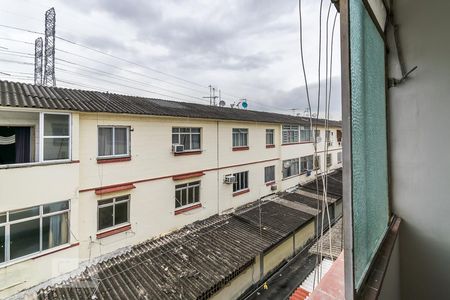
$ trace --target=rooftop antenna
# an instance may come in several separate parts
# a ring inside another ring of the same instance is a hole
[[[53,7],[46,11],[45,16],[45,39],[44,62],[44,75],[43,84],[47,86],[56,86],[55,71],[55,27],[56,15],[55,10]]]
[[[207,96],[201,98],[205,98],[209,99],[210,105],[214,105],[215,107],[216,103],[216,98],[218,98],[218,96],[215,96],[215,87],[214,87],[211,85],[208,86],[210,90],[210,94],[211,95]]]
[[[35,40],[35,51],[34,72],[34,84],[37,85],[42,85],[42,70],[43,64],[42,66],[43,60],[43,41],[41,37],[40,37]]]

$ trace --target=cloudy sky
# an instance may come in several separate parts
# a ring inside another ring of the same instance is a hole
[[[241,98],[247,98],[250,109],[292,114],[295,107],[297,113],[303,113],[307,107],[306,95],[300,61],[298,1],[294,0],[207,0],[136,0],[122,1],[100,0],[61,0],[57,1],[19,0],[0,0],[0,78],[6,80],[32,82],[34,43],[39,34],[12,29],[4,26],[12,26],[37,32],[44,32],[44,14],[49,7],[56,7],[56,50],[56,86],[91,89],[166,99],[206,103],[210,84],[221,90],[221,95],[227,106]],[[304,52],[313,110],[317,110],[319,12],[320,0],[303,0]],[[340,119],[339,15],[336,24],[333,52],[331,103],[331,118]],[[325,68],[326,18],[330,1],[326,0],[323,2],[322,63],[321,87],[325,89]],[[332,5],[329,20],[329,42],[335,11]]]

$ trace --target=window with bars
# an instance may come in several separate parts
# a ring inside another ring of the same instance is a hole
[[[297,157],[296,159],[284,160],[283,163],[283,178],[285,178],[297,175],[299,174],[299,160]]]
[[[274,129],[266,129],[266,145],[274,145]]]
[[[271,182],[275,181],[275,166],[268,166],[264,168],[265,174],[265,183]]]
[[[129,137],[130,127],[122,126],[98,126],[98,156],[102,158],[113,157],[121,157],[129,155]]]
[[[314,130],[315,134],[314,135],[316,143],[320,143],[321,141],[321,134],[319,129]]]
[[[283,125],[282,128],[282,140],[283,144],[294,143],[298,142],[299,140],[299,126],[297,125]]]
[[[301,173],[313,170],[313,155],[311,155],[309,156],[301,157],[300,164],[301,171],[300,169],[300,171]]]
[[[117,197],[98,201],[98,231],[103,230],[109,228],[114,227],[121,224],[129,223],[130,201],[130,194],[125,196]]]
[[[200,202],[200,181],[195,181],[197,182],[193,182],[184,184],[176,185],[175,188],[175,207],[176,209],[194,204]]]
[[[172,144],[180,144],[184,146],[185,151],[197,150],[201,150],[201,128],[195,128],[177,127],[173,127],[172,130]]]
[[[248,184],[248,171],[244,171],[246,172],[235,173],[233,174],[235,177],[235,181],[233,184],[233,192],[236,192],[248,189],[249,185]]]
[[[68,200],[54,203],[36,206],[28,208],[0,213],[0,264],[27,256],[68,243],[69,241],[69,218],[70,204]]]
[[[232,141],[233,147],[244,147],[248,146],[248,129],[246,128],[233,128],[232,131]]]

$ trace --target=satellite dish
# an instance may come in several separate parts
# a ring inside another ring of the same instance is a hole
[[[248,104],[246,100],[244,99],[241,104],[241,105],[244,109],[248,108]]]
[[[222,100],[219,102],[219,106],[221,107],[224,107],[226,104],[226,102]]]

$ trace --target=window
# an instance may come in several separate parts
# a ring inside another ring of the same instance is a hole
[[[98,200],[98,230],[102,230],[111,227],[126,223],[129,223],[129,213],[130,199],[130,195],[123,196],[104,200]]]
[[[298,142],[299,140],[299,126],[297,125],[283,125],[282,128],[282,140],[283,144],[294,143]]]
[[[283,163],[283,178],[285,178],[299,174],[299,160],[297,157],[296,159],[284,160]]]
[[[327,167],[330,167],[332,164],[332,154],[327,154],[326,159]]]
[[[41,121],[42,143],[41,142],[42,151],[41,156],[43,161],[61,160],[70,158],[70,114],[63,114],[43,113]]]
[[[122,126],[99,126],[98,129],[98,157],[106,157],[129,156],[129,134],[130,128]]]
[[[173,128],[172,129],[172,144],[180,144],[184,146],[184,151],[196,150],[200,150],[201,148],[201,128],[185,128],[175,127]]]
[[[311,171],[313,168],[313,155],[309,155],[311,156],[301,157],[301,159],[300,164],[301,168],[300,172],[302,173],[304,172]]]
[[[69,242],[69,201],[63,201],[50,204],[42,205],[8,212],[0,213],[0,250],[0,264],[12,260],[33,254],[65,244]]]
[[[320,156],[318,154],[316,157],[315,155],[314,166],[314,170],[317,170],[321,168],[320,160]]]
[[[267,166],[269,167],[265,167],[265,183],[271,182],[275,181],[275,166]]]
[[[340,163],[342,162],[342,152],[338,152],[337,155],[337,162]]]
[[[316,130],[314,131],[315,133],[315,139],[316,143],[320,143],[321,141],[320,130]]]
[[[233,192],[235,192],[243,190],[248,189],[248,171],[244,171],[246,172],[242,172],[233,174],[235,177],[235,183],[233,183]]]
[[[312,134],[311,130],[309,126],[301,126],[300,129],[300,141],[303,142],[307,142],[312,140]]]
[[[195,181],[197,182],[188,183],[184,184],[176,185],[175,190],[175,208],[178,208],[200,202],[200,181]]]
[[[33,140],[34,132],[33,127],[0,126],[0,165],[3,164],[28,163],[32,161],[34,141]]]
[[[274,129],[266,129],[266,145],[274,145]]]
[[[329,147],[330,146],[331,146],[333,141],[332,140],[333,132],[329,131],[331,130],[326,130],[326,135],[325,137]]]
[[[246,128],[233,128],[232,131],[233,148],[234,147],[244,147],[248,146],[248,129]]]
[[[296,143],[300,141],[300,142],[304,142],[311,141],[312,136],[310,127],[308,126],[290,125],[283,125],[282,130],[282,140],[283,144]]]

